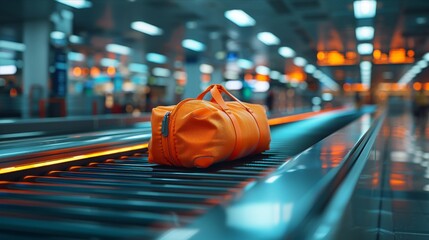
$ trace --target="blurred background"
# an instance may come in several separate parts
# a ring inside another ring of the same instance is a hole
[[[408,99],[414,90],[429,90],[429,85],[426,81],[427,72],[422,72],[427,66],[429,55],[424,55],[428,49],[429,1],[380,0],[376,1],[328,0],[62,0],[0,0],[0,118],[35,118],[111,114],[130,114],[139,115],[158,105],[174,104],[185,98],[194,97],[210,84],[223,84],[243,101],[264,104],[271,113],[288,113],[310,108],[314,110],[356,103],[382,103],[390,97]]]

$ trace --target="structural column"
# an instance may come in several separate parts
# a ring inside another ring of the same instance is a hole
[[[22,117],[26,118],[31,117],[38,113],[39,105],[39,101],[43,99],[47,99],[49,90],[49,42],[50,24],[48,20],[42,20],[38,21],[25,22],[24,26],[24,32],[23,37],[25,46],[25,50],[23,54],[23,90],[22,113]]]

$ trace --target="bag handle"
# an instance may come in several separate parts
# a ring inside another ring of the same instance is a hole
[[[230,93],[221,85],[217,84],[213,84],[206,88],[202,93],[198,95],[196,99],[201,100],[203,99],[206,94],[210,91],[210,92],[215,103],[217,103],[223,110],[227,110],[229,109],[224,100],[221,94],[224,93],[240,104],[240,105],[248,111],[252,113],[253,112],[250,108],[245,105],[238,99]]]

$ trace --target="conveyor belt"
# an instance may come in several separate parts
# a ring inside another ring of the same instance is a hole
[[[38,238],[45,239],[49,237],[73,239],[91,238],[138,239],[155,238],[169,229],[185,226],[197,216],[203,214],[219,203],[223,203],[246,190],[253,182],[285,164],[290,157],[299,153],[357,117],[357,113],[345,112],[272,128],[272,137],[271,150],[255,156],[251,156],[237,161],[219,164],[209,169],[186,169],[167,167],[148,163],[145,149],[137,154],[92,163],[86,166],[74,166],[66,170],[51,171],[45,175],[35,176],[27,176],[21,181],[12,182],[6,181],[0,182],[0,235],[1,239]]]

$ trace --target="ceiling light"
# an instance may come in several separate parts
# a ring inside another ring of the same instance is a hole
[[[132,50],[128,47],[117,44],[107,44],[106,47],[106,51],[118,54],[125,55],[129,55],[129,54],[131,51]]]
[[[14,52],[0,52],[0,59],[11,59],[15,57],[15,56]]]
[[[307,64],[307,60],[301,57],[296,57],[293,59],[293,63],[297,66],[302,67],[306,65]]]
[[[0,75],[12,75],[16,73],[17,71],[17,67],[14,65],[8,65],[4,66],[0,66]]]
[[[53,39],[58,40],[64,39],[66,36],[67,35],[63,32],[59,31],[54,31],[50,33],[50,37]]]
[[[82,44],[83,42],[83,38],[79,36],[75,35],[71,35],[69,38],[70,43],[77,44]]]
[[[139,73],[147,73],[147,65],[139,63],[130,63],[128,67],[129,71]]]
[[[15,42],[3,40],[0,40],[0,48],[16,51],[24,51],[25,49],[25,45],[22,43]]]
[[[81,53],[75,52],[69,52],[68,55],[68,59],[71,61],[81,62],[85,60],[85,55]]]
[[[253,67],[253,65],[252,61],[245,59],[238,59],[237,63],[239,67],[245,69],[249,69]]]
[[[213,70],[213,66],[206,64],[201,64],[199,70],[200,68],[200,72],[207,74],[211,74],[212,73],[214,69]]]
[[[163,30],[151,24],[141,21],[136,21],[131,23],[131,28],[137,31],[153,36],[159,35],[163,34]]]
[[[58,2],[71,7],[79,9],[86,8],[88,8],[92,6],[92,3],[90,1],[84,0],[55,0]]]
[[[429,53],[426,53],[423,57],[424,60],[429,62]],[[1,43],[0,43],[0,47],[1,47]],[[1,41],[0,41],[1,42]]]
[[[281,75],[281,73],[277,71],[271,71],[270,74],[270,78],[272,79],[279,80]]]
[[[230,10],[225,12],[224,16],[231,21],[237,25],[241,27],[243,27],[254,26],[256,22],[255,21],[253,18],[243,11],[241,10]]]
[[[359,45],[358,43],[357,49],[358,53],[362,55],[367,55],[372,54],[373,50],[373,45],[370,43],[360,43]]]
[[[146,54],[146,60],[150,62],[161,64],[163,64],[167,62],[167,57],[164,55],[156,53],[150,53]]]
[[[309,74],[313,74],[316,70],[316,67],[313,65],[309,64],[304,67],[304,71]]]
[[[238,90],[242,89],[243,85],[243,82],[238,80],[230,80],[225,83],[225,88],[228,90]]]
[[[102,58],[100,62],[100,65],[106,67],[111,67],[109,66],[117,67],[119,64],[118,60],[114,59],[106,58]]]
[[[280,43],[280,39],[273,34],[269,32],[262,32],[257,34],[257,38],[262,42],[267,45],[276,45]]]
[[[359,19],[364,18],[371,18],[375,16],[376,14],[376,4],[377,4],[375,0],[358,0],[354,2],[354,14],[355,18]]]
[[[429,65],[428,64],[425,60],[421,60],[417,62],[418,66],[420,66],[421,68],[425,68]]]
[[[162,77],[169,77],[170,75],[170,70],[166,68],[163,68],[157,67],[152,70],[152,74],[155,76]]]
[[[363,26],[361,27],[357,27],[355,31],[356,32],[356,36],[357,40],[361,41],[365,40],[369,40],[373,39],[374,35],[374,28],[370,26]]]
[[[363,69],[371,69],[372,66],[370,61],[362,61],[360,64],[360,68]]]
[[[282,56],[286,58],[290,58],[294,57],[296,53],[295,52],[292,48],[284,46],[285,47],[280,47],[278,51],[278,53]]]
[[[182,41],[182,46],[190,50],[197,51],[204,51],[205,49],[205,45],[202,43],[195,40],[190,39],[186,39]]]
[[[265,75],[269,75],[270,71],[270,69],[268,67],[264,66],[257,66],[256,69],[256,73],[258,74]]]

